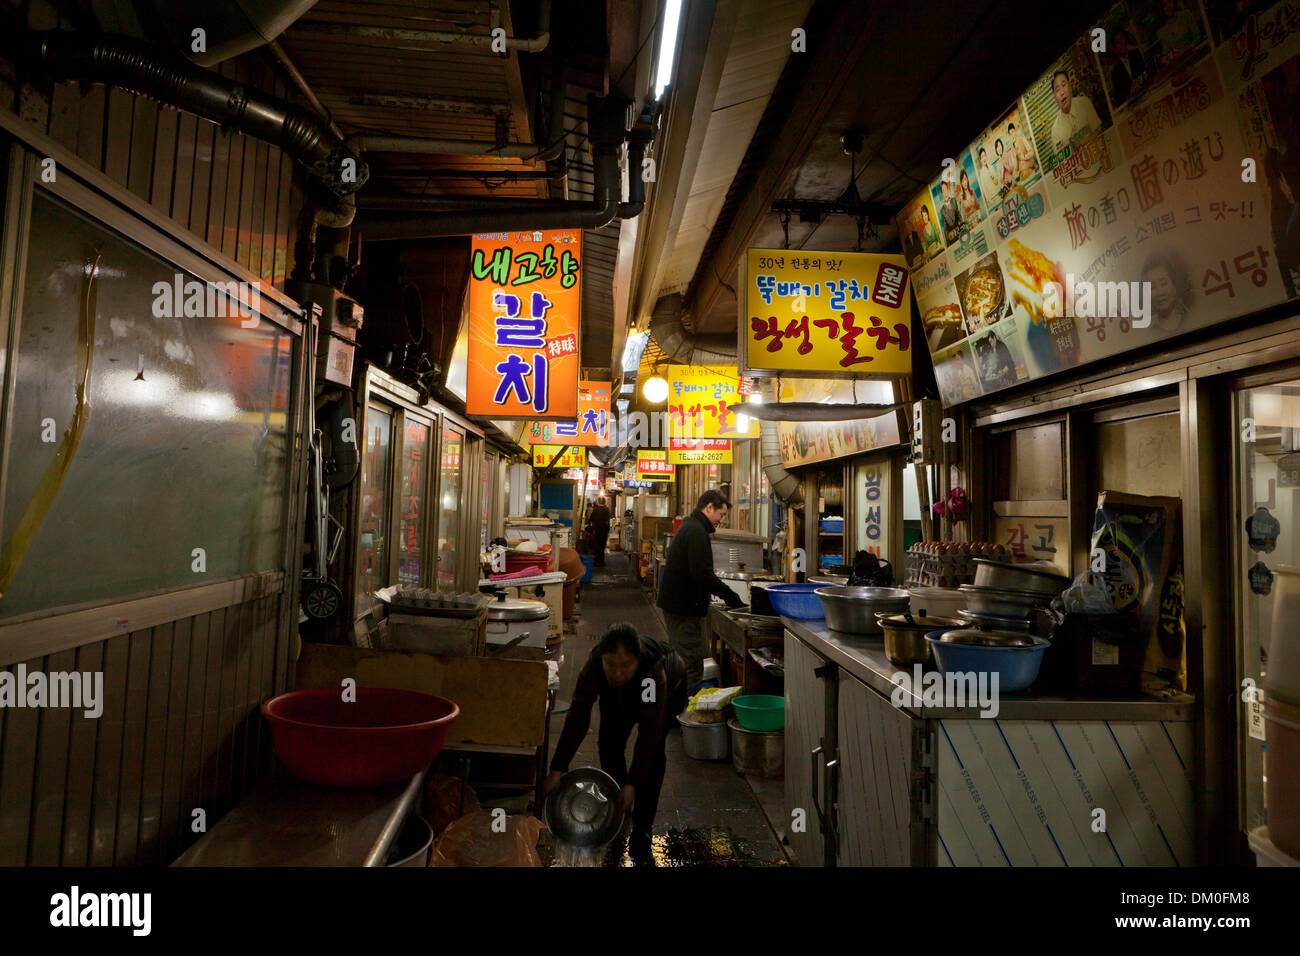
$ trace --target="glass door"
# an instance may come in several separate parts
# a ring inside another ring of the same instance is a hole
[[[1278,583],[1277,568],[1300,566],[1300,378],[1234,392],[1235,433],[1239,436],[1236,470],[1237,502],[1233,525],[1236,560],[1234,587],[1238,656],[1238,688],[1248,679],[1261,689],[1268,674],[1268,649],[1273,638],[1273,612]],[[1267,768],[1262,698],[1250,701],[1243,692],[1240,748],[1241,758],[1241,827],[1247,831],[1265,824],[1264,784]]]
[[[389,584],[389,560],[391,436],[395,412],[391,406],[372,401],[366,408],[364,445],[362,455],[358,532],[359,544],[357,568],[356,612],[358,616],[370,610],[374,600],[370,595]]]
[[[456,591],[457,552],[462,492],[462,461],[466,436],[462,429],[444,420],[442,431],[442,444],[439,462],[439,500],[437,529],[436,586],[439,591]]]
[[[404,588],[421,587],[425,582],[423,560],[426,525],[426,499],[429,480],[429,464],[432,424],[405,413],[403,422],[398,494],[397,581]]]

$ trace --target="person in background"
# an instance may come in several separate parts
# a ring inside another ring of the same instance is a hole
[[[631,811],[632,823],[629,852],[635,862],[649,859],[650,837],[666,766],[665,741],[670,722],[687,707],[686,667],[681,657],[662,640],[639,635],[632,625],[623,623],[610,626],[592,651],[581,670],[542,791],[549,795],[560,783],[589,728],[592,706],[599,700],[600,716],[598,747],[600,766],[621,786],[620,802],[625,813]],[[634,726],[637,734],[630,771],[626,762],[626,745]]]
[[[695,509],[683,522],[672,538],[667,554],[657,605],[663,611],[670,644],[686,662],[689,694],[695,694],[702,680],[705,645],[702,626],[712,594],[721,597],[729,607],[741,607],[745,604],[734,591],[718,578],[714,570],[710,535],[725,522],[731,504],[719,489],[709,489],[700,496]]]
[[[605,551],[607,546],[611,520],[611,515],[606,498],[602,496],[590,510],[588,518],[588,525],[590,529],[592,538],[592,549],[595,556],[594,565],[602,568],[605,563]]]

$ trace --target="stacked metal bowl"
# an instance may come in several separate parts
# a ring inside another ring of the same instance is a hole
[[[1050,635],[1051,621],[1047,614],[1050,602],[1067,588],[1071,579],[1046,563],[1013,563],[976,557],[975,583],[961,586],[959,590],[967,602],[967,609],[957,615],[970,626],[983,630],[1000,630],[1046,637]]]

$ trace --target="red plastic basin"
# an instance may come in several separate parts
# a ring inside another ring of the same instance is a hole
[[[344,702],[342,687],[293,691],[264,702],[260,708],[271,729],[274,750],[281,764],[296,776],[313,783],[339,787],[368,787],[403,781],[428,766],[441,749],[450,725],[460,712],[458,706],[448,699],[415,691],[357,687],[354,702]]]

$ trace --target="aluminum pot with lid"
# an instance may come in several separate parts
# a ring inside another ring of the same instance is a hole
[[[718,578],[726,583],[741,599],[747,605],[752,604],[752,595],[751,584],[755,581],[765,581],[778,582],[782,579],[779,576],[763,572],[744,571],[742,566],[742,570],[732,571],[722,571],[717,573]]]
[[[880,637],[883,633],[876,617],[877,612],[899,613],[907,608],[910,598],[906,590],[896,588],[830,586],[816,588],[814,593],[822,600],[827,626],[833,630],[849,634]]]
[[[488,619],[492,622],[533,622],[546,619],[550,612],[549,606],[543,601],[507,597],[503,592],[488,605]]]
[[[938,639],[945,643],[987,647],[1034,647],[1042,640],[1022,632],[1002,630],[986,630],[964,627],[943,632]]]

